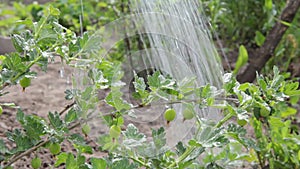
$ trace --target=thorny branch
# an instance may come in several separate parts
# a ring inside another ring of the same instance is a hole
[[[8,163],[3,166],[3,169],[4,169],[8,167],[23,157],[28,155],[35,151],[41,147],[42,147],[48,143],[49,143],[51,139],[50,140],[51,136],[50,136],[48,137],[43,140],[38,144],[34,146],[26,151],[12,158]],[[61,115],[66,111],[68,110],[75,105],[75,102],[72,103],[68,105],[61,111],[58,113]],[[79,121],[75,123],[68,127],[69,130],[71,130],[77,127],[81,124],[81,121]]]

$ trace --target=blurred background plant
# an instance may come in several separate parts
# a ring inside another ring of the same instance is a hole
[[[238,51],[240,45],[244,45],[249,51],[259,47],[263,44],[267,35],[276,22],[281,22],[289,27],[275,51],[272,55],[273,56],[268,62],[264,68],[262,73],[272,73],[273,64],[279,66],[281,71],[286,72],[286,76],[299,79],[300,71],[299,63],[300,61],[300,53],[298,45],[300,41],[300,13],[298,12],[293,22],[289,23],[280,20],[279,17],[286,4],[287,1],[283,0],[249,0],[245,1],[233,0],[201,0],[204,6],[205,11],[211,24],[212,29],[220,41],[223,46],[223,50],[226,54],[232,66],[234,67]]]

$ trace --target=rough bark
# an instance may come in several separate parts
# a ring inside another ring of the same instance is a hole
[[[266,37],[264,44],[260,47],[253,50],[251,49],[247,51],[251,51],[253,52],[249,52],[249,60],[247,65],[243,72],[240,73],[237,77],[237,78],[239,82],[252,82],[256,77],[256,72],[260,72],[267,62],[272,56],[275,50],[282,38],[288,28],[288,26],[279,21],[278,20]],[[282,12],[280,18],[278,18],[282,21],[290,23],[292,22],[300,6],[300,0],[288,0],[286,6]]]

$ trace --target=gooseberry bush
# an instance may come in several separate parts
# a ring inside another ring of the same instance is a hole
[[[78,89],[69,89],[65,91],[66,99],[75,101],[60,112],[49,112],[47,118],[25,113],[21,109],[17,109],[17,119],[22,127],[5,133],[6,137],[13,143],[14,148],[8,149],[4,140],[0,140],[0,150],[1,168],[12,168],[13,164],[23,157],[42,149],[49,149],[55,160],[54,167],[63,166],[68,169],[83,168],[103,169],[108,168],[116,169],[147,168],[238,168],[245,164],[256,166],[260,168],[300,168],[300,139],[298,126],[294,124],[297,112],[294,106],[298,103],[300,94],[299,83],[289,80],[279,72],[278,68],[274,67],[272,76],[265,76],[258,74],[256,82],[241,84],[235,80],[234,75],[229,73],[224,75],[224,86],[220,89],[210,85],[195,87],[194,78],[178,81],[157,71],[147,76],[147,80],[135,74],[133,85],[135,90],[133,94],[139,101],[137,105],[130,104],[123,99],[122,80],[124,73],[121,66],[121,61],[98,56],[101,44],[101,36],[88,32],[79,36],[71,30],[59,24],[60,10],[50,5],[43,10],[43,14],[39,21],[25,20],[18,22],[32,29],[11,36],[17,52],[1,55],[0,76],[0,97],[10,97],[6,89],[13,85],[20,85],[24,90],[31,85],[31,79],[36,77],[37,73],[32,71],[32,66],[38,65],[46,72],[48,64],[57,56],[63,62],[88,75],[83,79],[85,87]],[[185,142],[178,141],[177,145],[173,148],[166,148],[166,131],[163,125],[158,129],[152,129],[151,140],[133,124],[124,125],[124,117],[132,114],[134,109],[147,108],[163,97],[165,105],[184,104],[186,108],[180,113],[171,107],[165,110],[164,116],[166,123],[171,124],[178,114],[182,113],[183,121],[187,122],[192,119],[196,120],[195,126],[197,130],[189,141]],[[99,136],[98,149],[94,149],[87,143],[86,138],[91,129],[86,122],[93,118],[101,118],[108,128],[110,132]],[[223,118],[217,122],[202,118],[196,110],[210,108],[219,109],[223,114]],[[110,106],[112,110],[108,114],[95,113],[95,106],[102,102]],[[72,144],[77,153],[65,152],[61,149],[61,143],[66,140]],[[42,161],[38,156],[30,161],[32,168],[40,168]],[[97,95],[100,90],[109,92],[104,99],[100,99]],[[101,151],[106,153],[107,157],[98,157],[94,155],[95,151]],[[14,104],[5,104],[0,106],[0,115],[7,106],[14,106]],[[82,134],[73,130],[81,127]],[[254,134],[246,134],[251,128]],[[196,99],[190,100],[192,94]],[[76,87],[76,80],[72,81]]]

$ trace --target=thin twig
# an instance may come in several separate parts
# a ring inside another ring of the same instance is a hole
[[[60,116],[63,115],[64,111],[65,112],[75,105],[75,102],[74,102],[70,104],[65,107],[59,114]]]
[[[47,138],[46,139],[42,141],[38,144],[24,152],[18,155],[8,162],[3,168],[4,169],[8,167],[23,157],[28,155],[35,151],[41,147],[45,145],[50,142],[51,139]],[[70,130],[72,130],[77,127],[81,124],[81,121],[79,121],[77,122],[68,128]]]
[[[192,99],[190,100],[180,100],[176,101],[166,102],[155,103],[155,105],[137,105],[132,107],[131,109],[137,109],[147,107],[154,106],[169,105],[177,104],[186,103],[195,103],[203,101],[199,99]],[[222,100],[226,101],[239,102],[237,99],[231,98],[213,98],[216,100]]]
[[[4,169],[10,166],[17,161],[23,157],[26,156],[35,151],[39,148],[45,145],[50,141],[48,137],[47,139],[41,142],[37,145],[20,154],[8,162],[3,168]]]
[[[137,105],[133,106],[128,110],[134,110],[144,108],[158,106],[167,105],[171,105],[185,103],[194,103],[201,102],[201,100],[197,99],[192,99],[190,100],[183,100],[168,102],[163,102],[155,103],[154,105],[148,104],[150,105]],[[230,101],[232,102],[239,103],[238,99],[232,98],[213,98],[216,100]],[[107,116],[111,116],[115,115],[113,111],[112,113],[105,113],[101,114],[102,117]]]
[[[10,85],[9,83],[5,82],[0,88],[0,90],[2,90],[6,88],[6,87]]]

